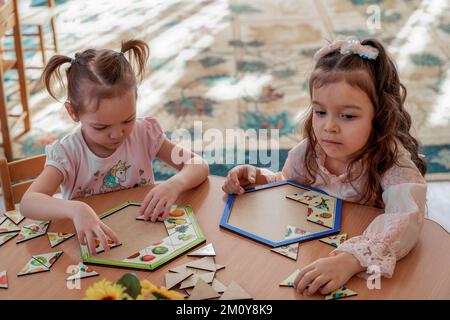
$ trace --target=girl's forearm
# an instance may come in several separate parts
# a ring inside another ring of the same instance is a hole
[[[23,216],[35,220],[45,220],[62,219],[66,218],[68,219],[72,219],[72,209],[74,205],[79,205],[80,203],[76,201],[69,200],[59,199],[53,197],[42,193],[36,192],[29,192],[24,195],[20,204],[20,210]]]
[[[172,183],[178,187],[179,187],[181,193],[197,186],[203,182],[207,177],[209,173],[209,167],[207,163],[203,161],[198,161],[191,163],[185,163],[180,171],[175,175],[166,181]]]

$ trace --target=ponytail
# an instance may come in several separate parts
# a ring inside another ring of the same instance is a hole
[[[41,82],[44,83],[46,88],[49,93],[55,100],[59,101],[53,91],[51,83],[54,77],[57,82],[64,88],[64,83],[61,76],[60,70],[60,66],[65,63],[71,63],[73,59],[63,55],[53,55],[45,67],[41,76]]]

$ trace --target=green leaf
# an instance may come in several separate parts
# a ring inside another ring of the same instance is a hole
[[[141,285],[139,280],[135,273],[125,273],[117,282],[117,284],[121,285],[127,289],[124,291],[134,299],[138,298],[137,297],[141,292]]]

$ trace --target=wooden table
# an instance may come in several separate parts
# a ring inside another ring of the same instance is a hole
[[[219,227],[219,223],[226,201],[226,196],[220,188],[225,178],[210,176],[207,181],[195,189],[182,195],[178,203],[192,205],[208,243],[213,243],[217,255],[216,262],[227,267],[217,272],[216,277],[227,286],[233,279],[256,299],[324,299],[318,294],[309,298],[304,297],[291,288],[281,287],[277,285],[297,268],[301,268],[318,258],[326,256],[334,248],[316,240],[301,244],[297,262],[270,251],[268,247]],[[9,289],[0,289],[0,300],[7,299],[81,299],[87,287],[103,278],[114,281],[130,270],[99,266],[93,267],[101,276],[81,279],[81,290],[69,290],[66,286],[66,267],[80,263],[79,245],[75,237],[54,248],[50,248],[47,237],[43,236],[17,245],[14,239],[0,247],[0,270],[8,270]],[[368,290],[365,279],[353,277],[346,286],[358,292],[358,296],[347,299],[450,299],[450,235],[439,225],[426,219],[419,243],[405,258],[398,262],[392,279],[381,278],[381,289]],[[360,234],[381,210],[349,203],[344,203],[343,208],[342,231],[348,233],[350,237]],[[100,213],[126,200],[142,200],[150,187],[142,187],[82,199]],[[63,249],[64,254],[53,266],[49,272],[17,277],[19,271],[34,254],[49,252]],[[164,275],[168,269],[195,259],[185,254],[154,271],[134,271],[140,279],[146,278],[158,285],[164,285]],[[63,232],[74,231],[71,221],[52,221],[48,231]]]

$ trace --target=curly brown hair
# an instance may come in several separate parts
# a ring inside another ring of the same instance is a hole
[[[372,121],[372,131],[366,145],[350,162],[347,168],[347,178],[350,183],[365,174],[367,178],[365,187],[360,194],[360,202],[367,203],[374,198],[376,206],[382,206],[382,194],[381,181],[383,174],[395,164],[400,165],[397,160],[399,149],[398,143],[402,144],[405,149],[410,152],[412,160],[422,174],[426,174],[427,164],[418,154],[419,145],[416,139],[410,135],[411,123],[411,117],[405,109],[404,104],[407,92],[405,87],[400,82],[396,67],[392,59],[388,55],[383,45],[377,39],[364,39],[360,44],[373,46],[379,50],[379,54],[376,60],[363,59],[355,54],[342,54],[337,51],[329,53],[318,60],[309,79],[309,88],[311,100],[313,90],[326,84],[344,80],[349,84],[363,90],[369,97],[374,107],[374,117]],[[315,158],[317,157],[316,151],[317,140],[313,131],[312,120],[313,116],[312,107],[305,119],[303,131],[304,137],[308,138],[308,145],[305,156],[305,165],[310,185],[315,182],[317,173],[320,174]],[[351,176],[352,169],[359,160],[364,160],[366,171],[356,176]]]
[[[52,81],[55,77],[60,85],[64,87],[60,71],[60,66],[66,63],[72,64],[66,69],[67,83],[67,99],[77,112],[83,111],[89,105],[93,105],[96,110],[101,99],[116,97],[130,89],[134,89],[137,94],[136,75],[141,79],[145,70],[145,65],[149,55],[149,47],[143,40],[129,40],[122,42],[120,52],[109,49],[88,49],[76,54],[74,59],[63,55],[55,55],[50,59],[43,72],[41,79],[44,82],[48,92],[54,99],[58,100],[52,88]],[[128,51],[130,63],[125,55]]]

